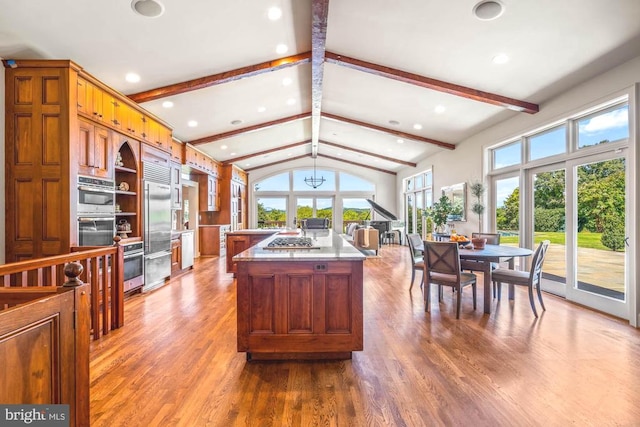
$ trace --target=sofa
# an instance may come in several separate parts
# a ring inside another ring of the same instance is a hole
[[[368,227],[362,227],[357,224],[349,224],[345,234],[343,237],[359,250],[375,251],[376,256],[378,254],[379,246],[379,232],[377,229]]]

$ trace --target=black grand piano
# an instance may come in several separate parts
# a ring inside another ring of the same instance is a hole
[[[367,202],[371,205],[375,212],[387,220],[374,220],[370,221],[370,226],[379,230],[380,244],[381,245],[386,234],[391,232],[398,234],[399,242],[401,245],[403,241],[403,236],[405,233],[405,222],[400,220],[393,214],[372,200],[366,199]]]

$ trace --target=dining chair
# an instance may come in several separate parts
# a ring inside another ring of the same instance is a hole
[[[540,285],[541,285],[542,268],[545,256],[549,246],[549,239],[540,243],[533,256],[532,265],[530,271],[522,271],[505,268],[498,268],[492,272],[492,279],[495,287],[497,283],[498,300],[500,300],[501,294],[502,283],[514,285],[527,286],[531,307],[535,316],[538,317],[537,311],[535,305],[533,295],[533,288],[536,287],[538,298],[543,310],[546,310],[542,297]]]
[[[419,234],[411,233],[413,234],[407,234],[407,241],[411,256],[412,268],[412,273],[411,284],[409,289],[411,290],[414,284],[415,276],[416,271],[424,271],[423,255],[422,251],[418,249],[422,244],[422,240]],[[424,274],[420,284],[421,289],[423,287],[424,279]]]
[[[486,244],[495,245],[500,245],[500,233],[488,233],[472,232],[472,238],[482,238],[486,239]],[[473,260],[461,260],[461,266],[462,270],[475,271],[481,271],[482,267],[478,267],[477,261]],[[497,286],[494,282],[493,287],[493,298],[496,298],[497,294]],[[499,268],[499,263],[493,262],[492,261],[491,266],[492,270]]]
[[[460,260],[458,244],[455,242],[442,242],[424,241],[424,268],[423,279],[425,284],[424,289],[425,311],[430,311],[430,284],[435,284],[439,286],[439,301],[442,301],[442,297],[441,286],[450,286],[456,293],[457,298],[456,303],[456,320],[460,317],[462,293],[463,288],[467,286],[472,286],[473,298],[473,308],[476,309],[477,303],[477,287],[476,274],[470,273],[462,272],[460,266]]]

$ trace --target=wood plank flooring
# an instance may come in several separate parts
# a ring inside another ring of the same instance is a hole
[[[364,352],[355,352],[351,361],[308,362],[247,362],[244,353],[236,353],[235,292],[233,278],[225,273],[224,259],[204,258],[197,260],[195,270],[150,293],[128,299],[125,309],[126,326],[91,344],[91,426],[432,426],[436,425],[513,426],[640,426],[640,332],[623,322],[544,294],[547,309],[537,321],[532,315],[525,289],[516,288],[516,301],[494,301],[491,316],[482,315],[482,291],[480,286],[478,309],[473,312],[470,289],[465,290],[460,321],[455,319],[455,300],[447,289],[442,303],[433,302],[431,313],[424,313],[421,289],[417,284],[408,292],[411,274],[408,248],[396,245],[382,247],[379,257],[365,260],[364,314],[365,318]]]

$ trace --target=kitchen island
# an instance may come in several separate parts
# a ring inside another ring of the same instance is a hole
[[[232,257],[237,266],[237,340],[238,352],[247,352],[247,360],[258,359],[267,360],[290,359],[350,359],[352,351],[363,351],[363,262],[365,257],[349,243],[331,230],[307,230],[294,236],[290,234],[277,234]],[[293,244],[285,243],[275,247],[269,246],[287,239]],[[311,246],[303,247],[296,238]]]

